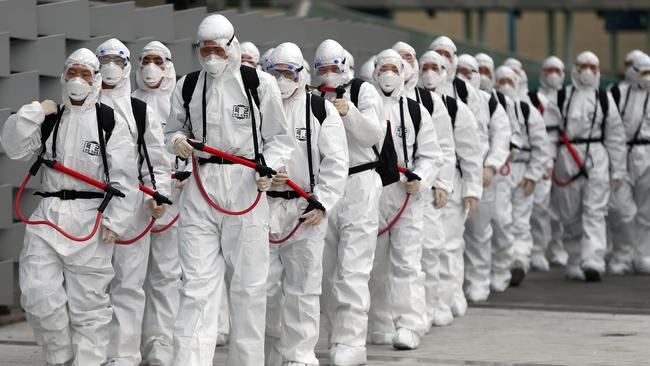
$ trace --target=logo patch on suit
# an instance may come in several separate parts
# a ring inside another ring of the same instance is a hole
[[[401,138],[404,135],[407,139],[409,134],[409,130],[408,128],[404,128],[404,131],[401,126],[397,126],[396,129],[396,135]]]
[[[295,128],[295,138],[300,141],[306,141],[307,139],[307,132],[306,128]]]
[[[94,141],[85,141],[83,147],[83,152],[87,153],[87,154],[95,156],[99,156],[100,154],[100,144]]]
[[[238,119],[246,119],[250,118],[250,111],[248,106],[242,105],[234,105],[233,108],[233,112],[232,116]]]

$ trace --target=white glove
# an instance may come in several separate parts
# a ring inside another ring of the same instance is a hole
[[[58,113],[58,107],[56,103],[51,100],[45,100],[40,103],[43,110],[45,116]]]
[[[175,154],[180,157],[184,159],[187,159],[191,154],[193,150],[193,147],[187,142],[185,137],[181,136],[175,139],[173,143],[173,149]]]
[[[265,192],[271,187],[272,183],[272,178],[270,178],[266,176],[261,176],[256,171],[255,176],[255,180],[258,188],[260,192]]]
[[[102,234],[101,238],[104,243],[109,244],[113,243],[117,240],[118,236],[115,232],[110,229],[106,227],[102,227]]]

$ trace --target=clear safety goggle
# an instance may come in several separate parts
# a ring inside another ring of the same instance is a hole
[[[319,74],[323,74],[327,72],[336,72],[341,73],[345,71],[345,66],[346,58],[334,58],[336,59],[326,61],[322,60],[315,60],[314,67]]]
[[[225,59],[226,55],[226,50],[231,44],[234,39],[234,33],[233,36],[227,41],[223,39],[215,40],[209,40],[199,41],[194,44],[194,47],[198,48],[199,51],[202,57],[206,57],[212,54],[216,55]]]
[[[273,64],[269,64],[267,72],[276,78],[284,77],[286,79],[297,81],[299,78],[299,73],[303,70],[303,66],[301,66],[290,64],[283,65],[281,66]]]
[[[98,72],[93,71],[84,65],[74,64],[72,65],[66,66],[64,73],[66,80],[70,80],[76,77],[80,77],[87,81],[92,81],[94,75]]]
[[[157,66],[162,67],[169,61],[170,63],[171,61],[172,60],[166,57],[162,54],[160,53],[153,52],[143,55],[141,55],[139,60],[140,62],[140,66],[145,66],[151,63],[153,63]]]
[[[118,55],[112,54],[108,54],[106,55],[102,55],[98,57],[98,59],[101,65],[105,65],[110,63],[112,62],[119,66],[123,68],[124,67],[129,64],[128,63],[128,57],[123,57]]]

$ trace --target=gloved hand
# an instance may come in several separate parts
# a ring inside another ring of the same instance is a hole
[[[180,157],[184,159],[187,159],[191,154],[193,150],[193,147],[187,142],[185,137],[181,136],[179,136],[174,140],[173,145],[173,149],[175,154]]]
[[[418,193],[420,189],[421,183],[419,180],[415,180],[411,181],[406,181],[405,184],[406,192],[410,194],[414,194]]]
[[[289,178],[285,168],[280,168],[277,173],[273,178],[272,183],[273,186],[276,187],[284,185]]]
[[[543,179],[546,180],[550,179],[552,175],[553,171],[553,168],[548,168],[545,172],[543,176]]]
[[[109,244],[113,243],[117,240],[118,236],[115,232],[110,229],[106,227],[102,227],[102,233],[101,238],[104,243]]]
[[[156,219],[157,219],[161,218],[164,214],[166,210],[166,206],[164,205],[158,205],[156,201],[153,199],[149,199],[145,201],[145,207],[151,212],[151,216]]]
[[[334,98],[330,101],[333,103],[340,115],[342,117],[346,116],[349,111],[349,105],[347,101],[347,100],[340,98],[341,99]]]
[[[531,195],[534,191],[536,183],[530,179],[524,178],[523,182],[521,184],[523,191],[524,197],[527,197]]]
[[[492,184],[493,176],[494,176],[496,172],[496,168],[494,166],[490,166],[488,167],[484,167],[483,182],[483,187],[487,187],[491,185]]]
[[[40,103],[43,110],[45,116],[58,113],[58,107],[56,103],[51,100],[45,100]]]
[[[322,211],[318,209],[314,209],[310,211],[301,216],[302,219],[304,219],[304,223],[306,224],[315,226],[319,224],[325,217],[325,212]]]
[[[466,208],[468,213],[467,215],[468,217],[472,217],[476,212],[478,207],[478,202],[479,202],[478,198],[474,197],[464,197],[464,204]]]
[[[613,179],[612,182],[612,188],[614,191],[618,191],[624,184],[624,183],[623,179]]]
[[[175,186],[178,189],[182,191],[189,180],[190,179],[185,179],[181,181],[179,180],[176,181]]]
[[[264,192],[265,192],[271,187],[272,183],[272,179],[267,177],[268,176],[261,176],[256,171],[255,176],[255,180],[259,191]]]
[[[507,161],[508,163],[514,161],[514,158],[515,160],[517,153],[515,149],[511,150],[507,158]]]
[[[445,190],[440,188],[436,188],[434,192],[434,203],[433,201],[434,208],[438,209],[442,208],[446,205],[448,198],[448,194]]]

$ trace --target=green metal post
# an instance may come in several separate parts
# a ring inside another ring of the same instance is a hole
[[[569,10],[564,10],[564,32],[565,36],[564,47],[564,54],[565,64],[569,65],[573,64],[573,13]]]
[[[555,55],[557,51],[556,38],[556,31],[555,12],[552,10],[547,10],[547,35],[548,49],[547,51],[548,55]]]
[[[619,62],[618,47],[618,32],[614,30],[613,29],[610,33],[610,65],[609,69],[615,71],[618,69]]]
[[[472,42],[473,37],[472,26],[472,21],[471,12],[469,9],[465,9],[467,10],[464,10],[464,28],[465,38],[468,42]]]
[[[485,31],[486,23],[485,14],[485,10],[481,9],[482,10],[478,10],[478,44],[481,46],[485,46],[486,44],[485,36],[486,30]]]

